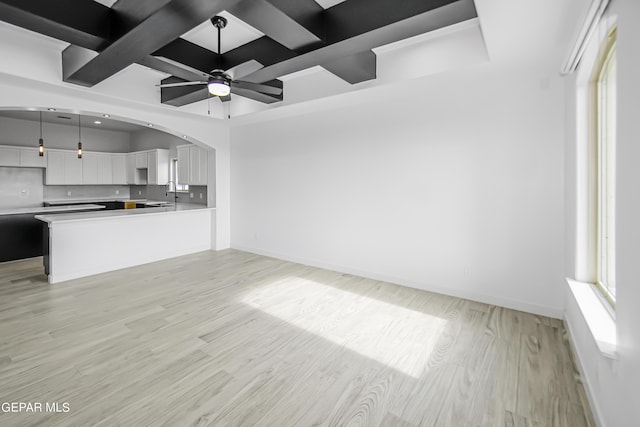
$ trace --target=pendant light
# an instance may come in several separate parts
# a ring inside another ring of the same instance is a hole
[[[39,114],[40,135],[39,142],[39,155],[40,157],[44,156],[44,150],[45,150],[44,146],[42,128],[42,111],[40,111]]]
[[[82,159],[83,154],[82,151],[81,132],[81,124],[80,115],[78,115],[78,121],[79,137],[77,157],[78,159]]]

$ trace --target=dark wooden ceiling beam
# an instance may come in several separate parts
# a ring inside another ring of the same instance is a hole
[[[111,9],[94,1],[75,0],[40,1],[16,0],[0,0],[0,20],[60,40],[89,49],[98,51],[108,45],[111,37],[111,29],[113,22],[113,13]]]
[[[210,72],[217,67],[219,59],[218,54],[211,51],[198,45],[181,38],[177,38],[161,48],[152,53],[154,57],[164,57],[174,61],[196,69],[206,73]]]
[[[309,49],[322,44],[323,33],[321,23],[324,9],[313,0],[297,0],[293,2],[286,0],[246,0],[236,4],[229,9],[230,13],[262,32],[275,41],[292,50]]]
[[[221,11],[229,8],[241,0],[172,0],[107,47],[91,60],[81,66],[73,62],[66,62],[63,55],[63,68],[68,67],[70,72],[62,72],[67,76],[65,81],[87,86],[92,86],[102,81],[159,49],[188,31]]]
[[[318,65],[331,62],[381,46],[478,17],[472,0],[419,0],[396,2],[391,8],[387,0],[349,0],[327,10],[325,18],[328,45],[266,67],[244,78],[246,81],[260,82],[269,80]],[[344,9],[340,7],[347,4],[359,6]]]
[[[113,4],[112,9],[116,14],[118,27],[114,30],[114,38],[118,37],[129,31],[157,11],[168,4],[172,0],[118,0]]]
[[[377,64],[377,57],[371,50],[345,57],[339,58],[333,61],[321,64],[322,67],[351,84],[354,84],[374,79],[376,78]]]

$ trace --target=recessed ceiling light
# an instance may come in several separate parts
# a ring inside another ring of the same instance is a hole
[[[182,136],[183,139],[187,139],[188,137],[185,135]]]
[[[95,119],[94,124],[98,124],[98,125],[102,123],[101,121],[97,120],[96,121]]]
[[[54,108],[49,108],[46,110],[51,111],[56,111],[56,109]]]
[[[104,119],[105,118],[109,118],[111,116],[108,114],[103,114]]]
[[[153,124],[149,123],[147,123],[148,128],[149,127],[153,127]]]

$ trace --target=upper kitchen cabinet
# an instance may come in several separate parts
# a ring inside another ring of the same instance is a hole
[[[112,180],[112,184],[119,185],[124,185],[128,184],[127,175],[127,167],[126,169],[127,155],[125,154],[113,154],[111,158]]]
[[[148,167],[148,156],[147,152],[139,152],[135,153],[135,165],[136,169],[147,169]]]
[[[17,167],[31,167],[46,168],[46,151],[44,156],[39,156],[38,148],[24,147],[0,146],[0,166]]]
[[[189,184],[189,177],[190,147],[188,144],[183,146],[177,146],[177,152],[178,170],[177,183],[180,184]]]
[[[39,156],[39,149],[37,148],[24,147],[19,149],[19,165],[22,167],[27,167],[46,168],[47,164],[47,152],[46,150],[43,156]]]
[[[18,148],[12,147],[0,147],[0,166],[4,166],[15,167],[19,166],[20,158],[20,152]]]
[[[178,181],[180,184],[199,185],[207,185],[208,173],[208,162],[207,158],[208,154],[207,150],[206,150],[194,145],[189,145],[185,146],[177,146],[178,158]]]
[[[169,179],[169,151],[164,149],[156,149],[148,152],[148,165],[147,172],[148,184],[153,185],[165,185]]]
[[[110,185],[113,183],[112,162],[112,154],[108,153],[93,153],[85,152],[82,159],[82,173],[83,177],[82,184],[87,185]]]
[[[47,150],[47,165],[45,177],[47,185],[83,185],[83,159],[78,159],[76,152],[72,151],[52,150]]]
[[[165,149],[156,149],[140,152],[130,153],[126,155],[126,168],[127,184],[138,185],[164,185],[168,182],[169,164],[169,151]]]
[[[197,146],[192,146],[190,149],[190,169],[189,174],[190,180],[189,185],[207,185],[207,151]]]
[[[97,165],[97,177],[99,185],[109,185],[113,184],[113,173],[112,169],[113,155],[109,153],[98,153],[97,156],[98,160]]]
[[[130,185],[134,185],[138,183],[136,183],[136,170],[135,153],[126,154],[126,183]]]
[[[82,164],[82,184],[87,185],[95,185],[99,184],[98,177],[98,154],[85,152],[81,160]]]

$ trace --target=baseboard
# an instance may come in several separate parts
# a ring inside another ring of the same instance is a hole
[[[558,319],[562,319],[564,312],[562,307],[558,308],[542,306],[523,301],[466,291],[467,290],[445,288],[423,283],[417,283],[413,281],[399,277],[395,277],[379,273],[351,268],[346,266],[322,262],[285,254],[255,248],[236,245],[232,244],[232,248],[237,250],[275,258],[301,264],[335,271],[347,274],[351,274],[367,278],[391,283],[412,288],[470,300],[488,304]]]
[[[584,365],[579,351],[577,351],[576,341],[571,323],[565,314],[563,321],[566,329],[568,333],[571,349],[576,358],[579,371],[585,390],[597,427],[603,427],[605,426],[598,403],[594,395],[590,380],[585,374]]]

